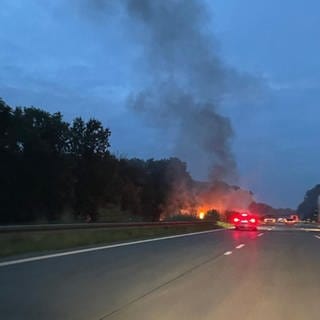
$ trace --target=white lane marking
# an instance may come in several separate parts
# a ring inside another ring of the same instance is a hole
[[[232,253],[232,251],[228,251],[223,254],[225,255],[231,255]]]
[[[265,233],[260,233],[256,236],[260,237]]]
[[[301,228],[299,229],[307,232],[319,232],[320,230],[319,228]]]
[[[314,236],[319,239],[320,239],[320,236],[316,235]]]
[[[245,246],[245,244],[241,244],[235,247],[238,249],[240,249]]]
[[[227,229],[213,229],[215,230],[210,230],[190,233],[161,237],[149,239],[141,240],[110,245],[100,246],[91,248],[81,249],[53,254],[44,255],[27,258],[0,262],[0,267],[18,264],[35,261],[43,260],[52,258],[65,256],[78,254],[83,253],[114,248],[127,246],[151,242],[163,240],[176,238],[183,237],[198,235],[207,233],[211,233],[225,230]]]

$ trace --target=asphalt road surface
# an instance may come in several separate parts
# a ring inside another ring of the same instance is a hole
[[[71,319],[82,320],[113,319],[148,320],[243,319],[269,320],[300,319],[316,320],[320,319],[320,233],[307,228],[265,227],[256,232],[227,230],[108,249],[4,266],[0,266],[0,319]]]

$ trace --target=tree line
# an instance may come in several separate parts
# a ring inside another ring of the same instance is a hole
[[[131,220],[158,221],[163,214],[169,216],[181,213],[187,208],[191,212],[196,213],[197,203],[197,192],[202,189],[199,182],[193,181],[187,170],[186,164],[177,158],[150,160],[118,158],[110,152],[110,139],[111,131],[96,119],[83,120],[80,116],[69,122],[65,121],[61,113],[51,113],[35,107],[20,107],[12,108],[0,99],[0,224],[18,223],[51,222],[83,220],[91,221],[102,220],[108,221]],[[299,206],[297,212],[304,218],[316,219],[320,189],[318,185],[306,193],[304,200]],[[296,211],[290,209],[275,209],[267,204],[252,202],[248,209],[261,215],[287,215]]]
[[[21,107],[11,108],[0,98],[0,223],[28,223],[40,221],[60,221],[65,215],[74,219],[96,221],[105,212],[109,220],[118,220],[117,215],[126,215],[131,219],[154,221],[159,219],[174,189],[183,182],[184,186],[192,186],[192,179],[187,171],[186,164],[176,158],[157,160],[128,159],[115,157],[110,151],[110,130],[104,127],[100,121],[93,119],[86,121],[79,117],[70,122],[65,121],[61,113],[51,113],[35,107]],[[183,205],[177,201],[176,210]]]
[[[308,219],[314,221],[319,221],[319,217],[320,217],[319,213],[320,201],[320,184],[318,184],[306,192],[303,200],[299,205],[297,211],[303,219]]]
[[[269,217],[267,216],[276,217],[283,217],[292,215],[298,213],[294,210],[290,208],[275,208],[265,203],[253,202],[249,205],[248,210],[251,212],[259,214],[262,217]]]

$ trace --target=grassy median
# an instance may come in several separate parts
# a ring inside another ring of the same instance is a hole
[[[41,253],[51,251],[68,249],[96,245],[100,245],[132,240],[146,239],[155,237],[202,231],[218,228],[218,226],[210,223],[205,225],[171,226],[132,227],[112,229],[85,229],[65,230],[17,232],[0,233],[0,257],[5,257],[13,255]]]

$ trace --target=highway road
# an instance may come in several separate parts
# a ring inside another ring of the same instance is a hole
[[[256,232],[227,230],[210,232],[201,234],[80,253],[10,265],[0,265],[0,319],[55,319],[96,320],[101,319],[160,320],[229,319],[254,320],[299,319],[318,320],[320,316],[320,233],[310,229],[278,227],[269,228],[265,227]]]

